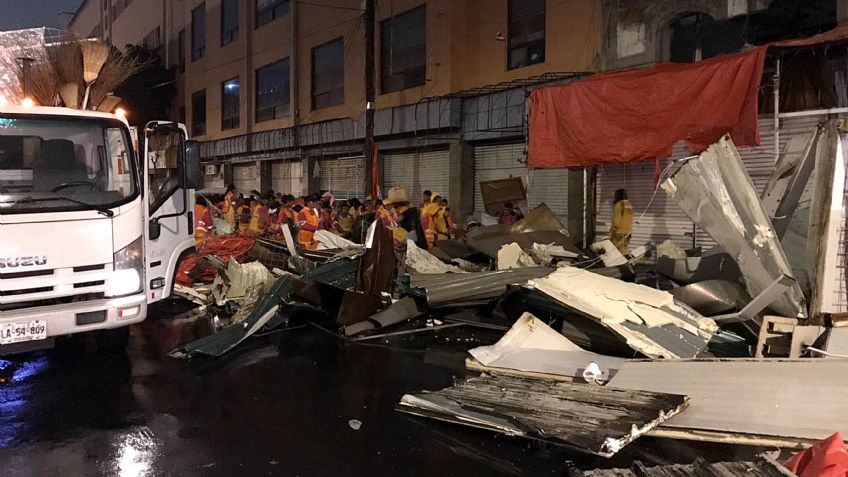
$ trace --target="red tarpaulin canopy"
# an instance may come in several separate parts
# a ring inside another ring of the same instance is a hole
[[[624,163],[670,156],[674,144],[682,138],[695,150],[704,149],[728,132],[738,146],[759,144],[757,96],[766,48],[757,48],[745,53],[725,56],[690,64],[660,64],[650,68],[605,74],[561,86],[538,89],[531,93],[529,153],[529,166],[534,167],[574,167],[610,163]]]
[[[848,37],[848,24],[841,24],[835,29],[806,39],[782,41],[753,49],[747,52],[719,57],[695,63],[681,64],[664,63],[649,68],[603,74],[565,85],[537,89],[530,94],[529,167],[577,167],[602,164],[635,162],[670,156],[673,145],[682,139],[694,151],[701,151],[728,132],[737,146],[753,146],[759,144],[758,115],[758,93],[766,51],[770,47],[801,47],[845,41]]]

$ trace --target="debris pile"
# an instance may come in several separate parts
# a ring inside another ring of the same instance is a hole
[[[285,222],[273,237],[210,237],[180,271],[179,292],[227,318],[220,331],[178,348],[174,356],[222,355],[254,335],[307,322],[350,342],[437,330],[454,326],[480,326],[508,330],[498,343],[469,350],[466,368],[475,375],[443,390],[414,392],[401,398],[399,411],[511,435],[543,440],[608,457],[644,434],[684,439],[803,448],[838,431],[848,433],[848,404],[840,397],[848,361],[832,359],[847,342],[840,315],[831,313],[833,257],[827,262],[845,218],[816,211],[841,206],[830,199],[844,196],[844,174],[834,180],[833,168],[842,161],[838,122],[830,121],[816,132],[801,158],[779,167],[760,200],[729,136],[681,163],[659,186],[718,245],[710,250],[684,250],[672,242],[630,245],[632,208],[618,207],[624,218],[613,222],[615,231],[581,249],[571,240],[561,221],[544,204],[523,215],[512,204],[524,202],[514,181],[484,185],[510,199],[486,202],[487,212],[499,215],[498,224],[473,226],[440,239],[411,220],[405,191],[389,191],[399,215],[378,210],[357,241],[332,232],[303,226],[294,234]],[[696,475],[701,468],[724,466],[697,461],[679,472]],[[767,464],[745,463],[765,475],[775,475]],[[637,475],[665,475],[649,469]]]

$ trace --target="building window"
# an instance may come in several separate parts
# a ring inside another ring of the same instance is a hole
[[[221,130],[237,129],[240,124],[239,82],[238,78],[234,78],[222,83],[222,115]]]
[[[192,53],[192,61],[198,60],[204,57],[206,52],[206,27],[205,4],[202,4],[192,11],[192,22],[191,27],[192,37],[191,41]]]
[[[177,46],[178,50],[177,54],[178,62],[178,69],[180,73],[185,73],[185,67],[186,60],[185,49],[186,48],[185,41],[185,29],[183,29],[178,32],[178,37]]]
[[[344,45],[342,37],[312,49],[312,109],[319,109],[344,103]]]
[[[393,17],[381,23],[381,91],[386,93],[425,84],[426,62],[426,8],[422,6]]]
[[[545,38],[546,4],[545,0],[509,0],[508,5],[508,68],[512,69],[545,62]]]
[[[222,0],[221,7],[221,46],[225,46],[234,41],[238,38],[239,22],[239,0]]]
[[[202,90],[192,94],[192,124],[191,126],[192,136],[201,136],[206,134],[206,90]]]
[[[290,104],[290,63],[288,58],[263,67],[256,70],[256,123],[281,118],[288,115]]]
[[[289,10],[289,0],[256,0],[256,26],[257,28],[270,22],[287,14]]]

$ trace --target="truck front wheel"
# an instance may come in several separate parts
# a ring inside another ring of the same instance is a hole
[[[128,344],[130,333],[130,326],[125,326],[123,327],[103,330],[96,332],[95,337],[97,347],[99,352],[114,352],[124,350]]]

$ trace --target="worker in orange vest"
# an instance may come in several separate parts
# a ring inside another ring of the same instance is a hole
[[[240,204],[236,211],[236,215],[238,220],[238,231],[240,235],[247,235],[252,215],[252,207],[253,197],[248,198],[243,198],[240,202]]]
[[[258,199],[251,208],[251,216],[248,228],[248,234],[257,236],[264,234],[266,229],[268,226],[270,221],[270,217],[268,212],[268,208],[264,199]]]
[[[301,208],[297,214],[297,221],[299,229],[298,236],[298,241],[302,247],[309,250],[313,250],[317,248],[317,242],[314,241],[314,232],[318,230],[320,226],[318,213],[314,209],[315,205],[315,201],[313,197],[309,196],[304,198],[306,206]]]
[[[199,249],[202,245],[212,227],[212,215],[205,198],[201,196],[196,199],[194,207],[194,218],[196,249]]]

